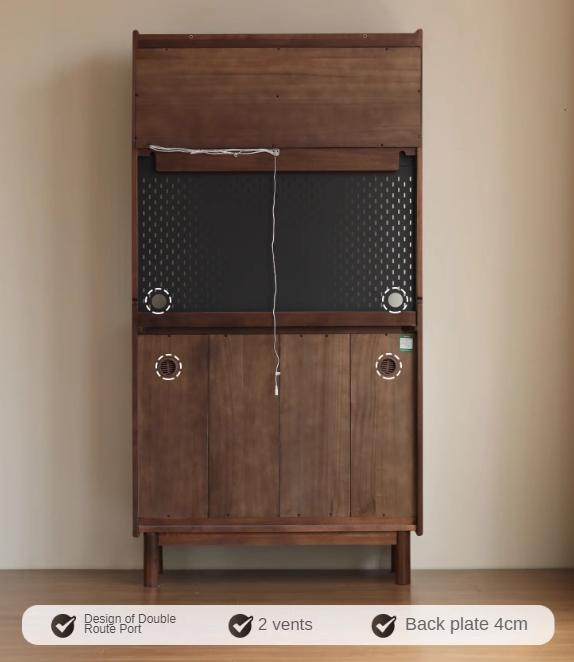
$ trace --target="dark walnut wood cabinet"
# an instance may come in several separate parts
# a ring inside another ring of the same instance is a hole
[[[399,584],[410,584],[410,533],[422,534],[422,315],[421,114],[422,32],[410,34],[232,35],[134,35],[133,122],[133,417],[134,535],[144,534],[144,585],[158,587],[164,545],[392,545],[392,568]],[[237,156],[154,152],[153,145],[194,149],[278,147],[276,186],[277,333],[274,340],[272,309],[271,213],[274,160],[269,154]],[[275,395],[275,342],[280,359],[279,394]]]

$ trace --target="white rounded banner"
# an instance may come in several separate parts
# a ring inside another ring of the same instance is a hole
[[[555,625],[553,613],[544,606],[526,605],[210,605],[39,605],[28,608],[23,616],[22,629],[26,641],[38,645],[341,645],[539,645],[547,643],[553,637]]]

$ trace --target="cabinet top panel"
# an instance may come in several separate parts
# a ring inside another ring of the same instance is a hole
[[[345,47],[364,48],[381,47],[420,47],[422,43],[422,29],[411,33],[344,33],[286,34],[144,34],[134,31],[134,47],[139,49],[150,48],[243,48],[252,47],[266,48],[287,47],[305,47],[310,48]]]
[[[421,59],[420,36],[419,32],[407,35],[191,35],[138,35],[134,43],[135,146],[143,149],[151,144],[191,148],[312,147],[413,147],[421,145]]]

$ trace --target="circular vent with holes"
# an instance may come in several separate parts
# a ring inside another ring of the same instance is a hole
[[[161,378],[167,381],[173,380],[181,374],[182,364],[180,360],[177,356],[171,354],[167,354],[159,357],[156,362],[155,365],[156,374]]]
[[[389,375],[396,371],[396,363],[393,358],[386,357],[380,362],[379,367],[380,372],[385,375]]]
[[[164,358],[159,365],[159,370],[163,376],[171,376],[175,374],[176,370],[176,364],[174,360],[170,358]]]
[[[390,353],[386,353],[386,354],[379,356],[375,364],[377,374],[384,379],[389,380],[394,379],[400,375],[402,370],[402,363],[399,357]]]

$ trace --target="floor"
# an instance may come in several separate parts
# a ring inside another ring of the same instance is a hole
[[[158,590],[141,588],[142,573],[135,571],[0,571],[0,658],[1,662],[54,661],[184,661],[299,661],[327,659],[334,661],[393,660],[424,662],[475,661],[574,661],[574,570],[522,570],[500,571],[476,570],[472,571],[414,571],[411,586],[398,587],[388,572],[350,572],[234,571],[168,572],[162,576],[162,586]],[[388,647],[383,653],[379,647],[110,647],[38,647],[27,643],[21,635],[21,617],[27,607],[36,604],[236,604],[541,604],[550,608],[556,617],[556,634],[551,642],[541,647]]]

